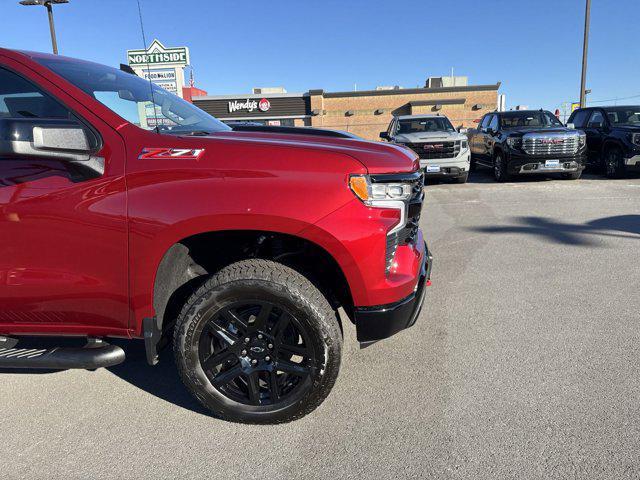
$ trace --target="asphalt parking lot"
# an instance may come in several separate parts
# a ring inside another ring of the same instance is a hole
[[[331,396],[317,411],[296,423],[264,427],[229,424],[209,417],[182,387],[169,356],[156,368],[146,367],[141,341],[126,347],[129,361],[113,370],[1,374],[0,456],[3,478],[331,478],[637,478],[640,474],[640,292],[640,178],[613,181],[591,175],[577,181],[527,180],[499,185],[480,172],[466,185],[442,184],[428,186],[422,225],[436,258],[431,289],[419,321],[412,329],[362,351],[355,347],[354,332],[348,328],[341,376]]]

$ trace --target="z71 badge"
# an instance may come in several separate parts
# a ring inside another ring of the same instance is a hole
[[[160,160],[169,159],[198,160],[204,152],[204,149],[191,149],[169,148],[144,148],[138,157],[140,159]]]

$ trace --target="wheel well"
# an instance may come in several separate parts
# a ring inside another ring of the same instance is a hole
[[[327,251],[310,241],[291,235],[262,231],[222,231],[198,234],[184,239],[173,245],[165,254],[159,266],[155,279],[153,304],[156,315],[165,331],[172,327],[186,301],[193,291],[210,276],[224,267],[237,261],[249,258],[260,258],[276,261],[292,268],[309,278],[323,293],[334,308],[343,307],[351,319],[353,303],[348,282],[336,261]]]
[[[603,143],[602,151],[603,153],[607,151],[609,149],[613,147],[617,148],[622,149],[622,145],[618,142],[614,140],[608,140]]]

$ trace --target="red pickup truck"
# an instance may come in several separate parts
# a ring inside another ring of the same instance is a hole
[[[328,395],[338,375],[342,343],[341,316],[355,323],[358,341],[365,346],[413,325],[421,309],[432,261],[418,224],[423,200],[423,180],[416,155],[408,149],[307,129],[276,131],[235,131],[189,103],[131,73],[90,62],[44,54],[0,49],[0,368],[92,369],[113,366],[126,360],[122,347],[106,343],[105,338],[144,339],[148,363],[157,364],[159,350],[171,341],[179,373],[192,394],[217,416],[237,422],[278,423],[301,417],[316,408]],[[23,345],[33,335],[87,337],[84,348],[32,348]]]

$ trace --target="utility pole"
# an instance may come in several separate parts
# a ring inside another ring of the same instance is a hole
[[[587,63],[588,43],[590,23],[590,12],[591,0],[586,0],[584,34],[583,47],[582,68],[581,79],[580,102],[580,107],[582,108],[586,106],[586,81]]]
[[[53,53],[57,55],[58,54],[57,41],[55,31],[54,21],[53,16],[53,11],[52,4],[57,4],[68,3],[68,0],[23,0],[18,3],[27,6],[43,6],[47,9]]]

